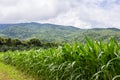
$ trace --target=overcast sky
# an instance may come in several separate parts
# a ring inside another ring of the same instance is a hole
[[[70,25],[75,26],[81,28],[87,28],[104,27],[115,27],[120,28],[120,0],[0,0],[0,23],[6,23],[31,22],[51,23],[55,24],[66,25]]]

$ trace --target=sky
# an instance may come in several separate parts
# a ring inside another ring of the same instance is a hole
[[[32,22],[49,23],[63,25],[71,26],[75,26],[81,28],[100,28],[113,27],[120,28],[120,0],[0,0],[0,23],[19,23]]]

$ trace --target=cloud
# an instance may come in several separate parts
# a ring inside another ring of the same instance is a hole
[[[62,12],[61,10],[65,11],[64,10],[68,7],[66,5],[65,9],[62,4],[59,4],[59,2],[55,0],[48,0],[50,1],[46,0],[16,0],[19,2],[17,2],[14,0],[6,0],[4,1],[5,0],[1,1],[0,6],[0,11],[2,12],[0,12],[2,19],[1,18],[0,22],[6,22],[23,21],[23,22],[26,21],[33,21],[46,20],[52,17],[53,18],[60,14]],[[10,1],[10,5],[9,3]]]
[[[115,27],[120,28],[120,0],[0,0],[0,23],[6,23],[23,22],[31,22],[33,21],[47,23],[51,23],[65,25],[70,25],[82,28],[86,28],[101,27]]]

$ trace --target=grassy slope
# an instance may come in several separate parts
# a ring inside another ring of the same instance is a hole
[[[17,70],[12,66],[4,64],[5,63],[0,62],[0,80],[36,80],[32,78],[28,78],[30,77],[23,74],[23,73]]]

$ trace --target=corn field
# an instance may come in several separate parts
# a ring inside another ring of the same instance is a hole
[[[38,80],[120,80],[120,44],[113,39],[111,38],[108,43],[103,42],[101,41],[97,41],[86,38],[86,42],[84,43],[79,43],[75,42],[74,44],[68,44],[70,43],[64,44],[64,45],[57,48],[53,48],[45,49],[39,48],[41,49],[37,50],[32,49],[28,51],[13,51],[15,52],[9,51],[4,53],[0,53],[3,54],[1,58],[2,58],[2,61],[8,64],[15,66],[22,71],[33,76],[37,77]]]

